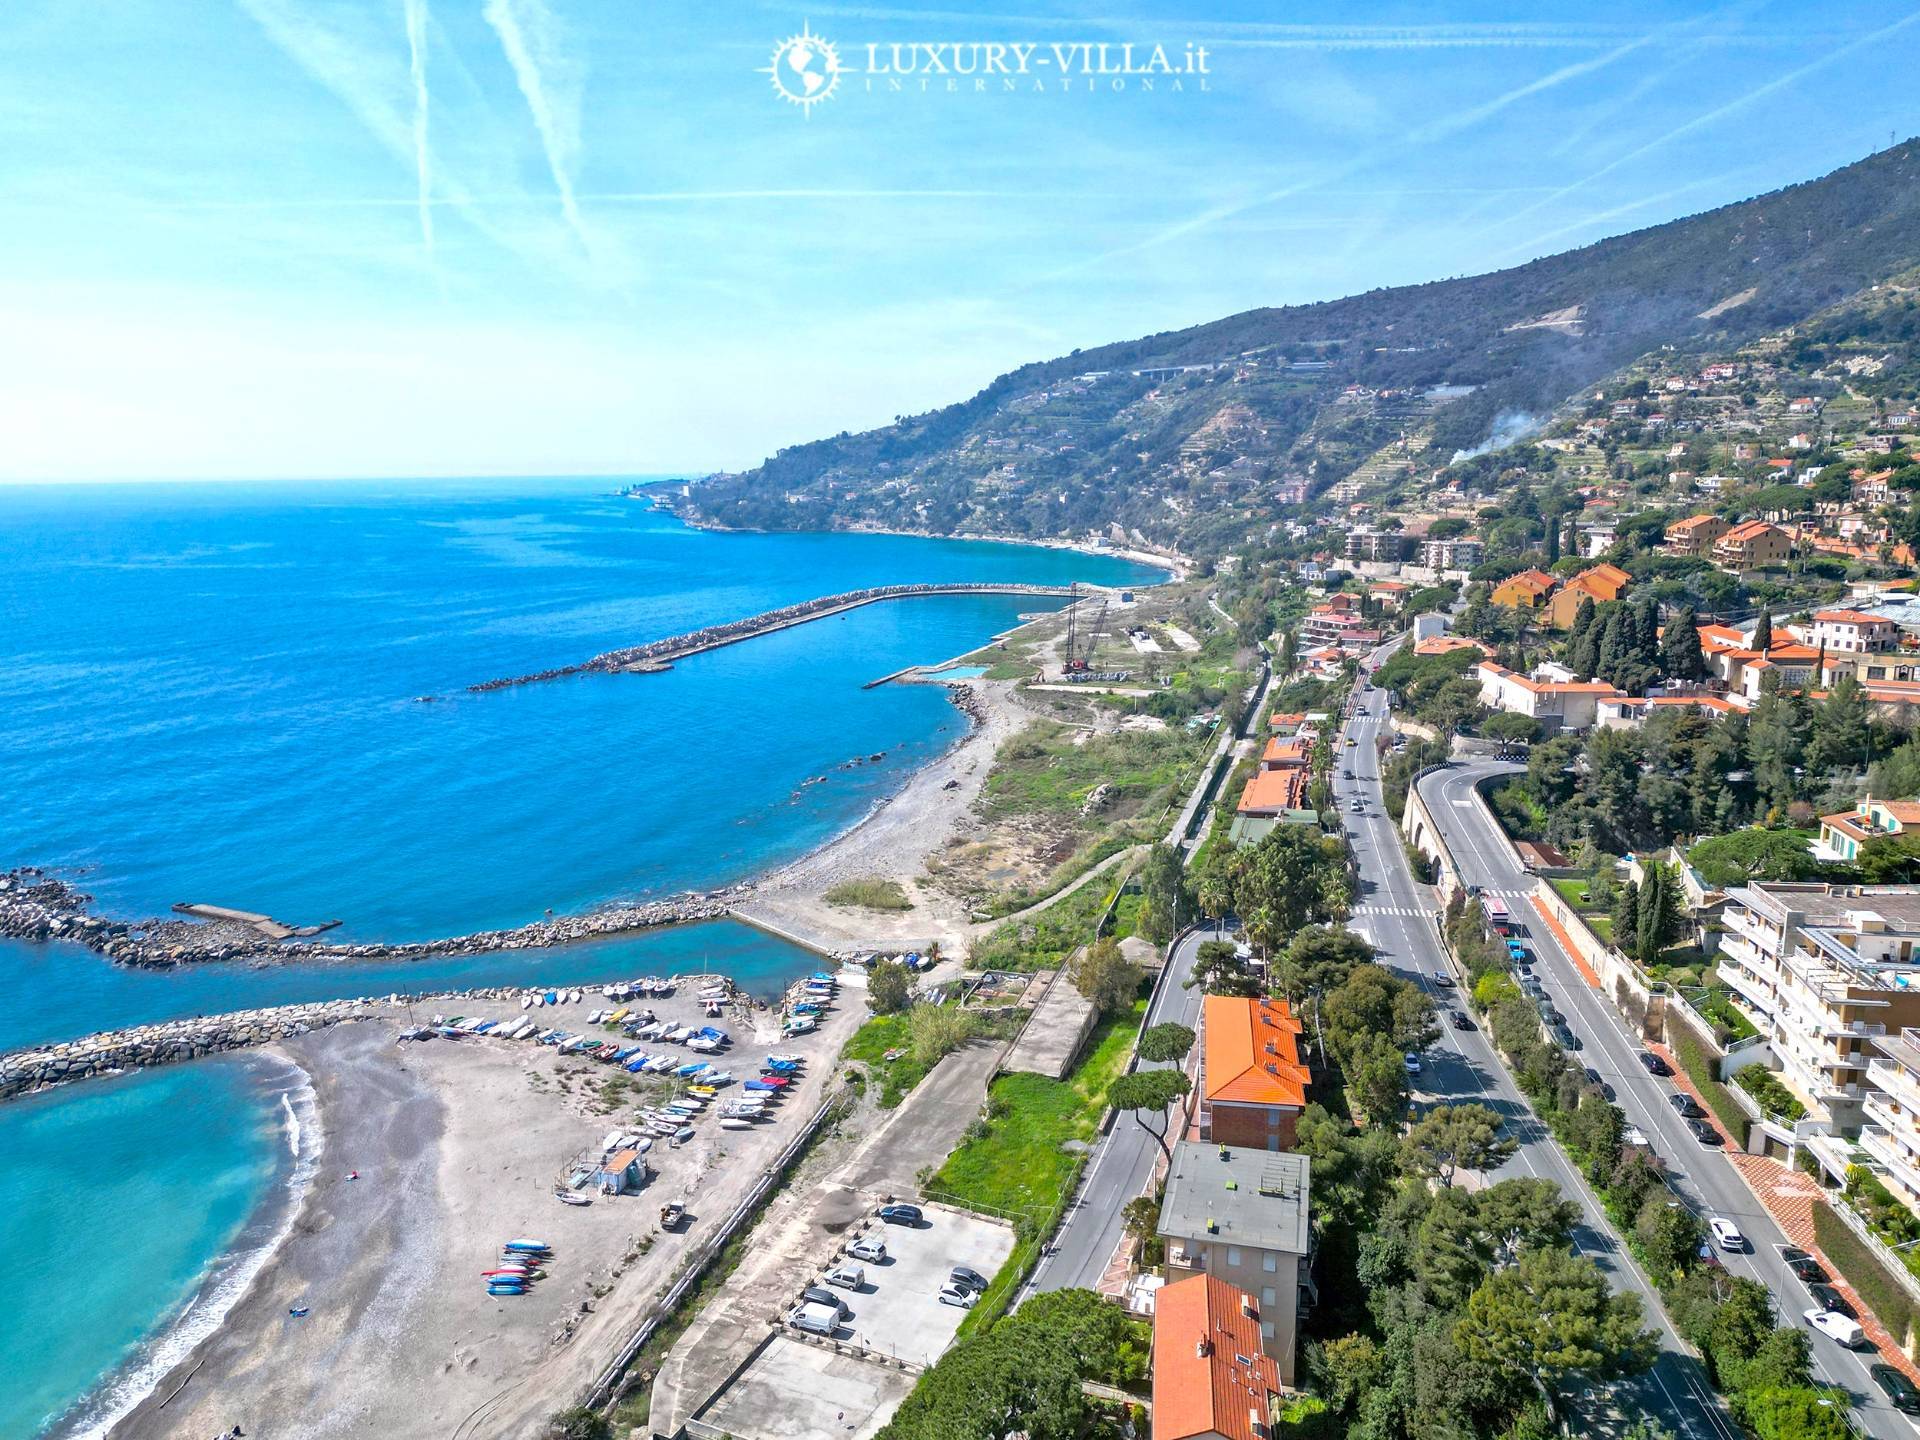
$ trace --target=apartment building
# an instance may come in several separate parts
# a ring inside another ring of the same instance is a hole
[[[1274,1361],[1281,1384],[1293,1384],[1298,1317],[1311,1296],[1310,1161],[1304,1156],[1184,1140],[1175,1147],[1165,1186],[1159,1229],[1166,1244],[1168,1282],[1157,1303],[1184,1278],[1204,1276],[1240,1290],[1255,1299],[1260,1349]]]
[[[1409,539],[1399,531],[1363,526],[1351,529],[1346,538],[1345,554],[1349,560],[1380,562],[1398,561],[1407,554]]]
[[[1770,1044],[1780,1078],[1807,1106],[1810,1118],[1841,1135],[1854,1135],[1865,1121],[1870,1066],[1879,1040],[1920,1023],[1920,962],[1913,950],[1920,933],[1920,886],[1845,886],[1811,883],[1757,883],[1729,890],[1716,969],[1737,1004]]]
[[[1157,1293],[1154,1306],[1152,1440],[1266,1440],[1275,1433],[1276,1414],[1283,1383],[1274,1360],[1262,1348],[1262,1312],[1253,1295],[1210,1275],[1196,1274],[1163,1286]]]
[[[1490,707],[1529,716],[1549,732],[1560,730],[1587,730],[1597,723],[1600,702],[1621,697],[1621,692],[1608,683],[1535,679],[1514,672],[1489,659],[1478,664],[1477,671],[1481,684],[1480,702]]]
[[[1272,1151],[1288,1151],[1294,1147],[1296,1122],[1305,1105],[1310,1073],[1301,1045],[1302,1024],[1284,1000],[1207,995],[1202,1008],[1201,1068],[1197,1083],[1199,1132],[1202,1139]],[[1261,773],[1282,777],[1285,770]]]
[[[1492,603],[1518,609],[1534,610],[1543,606],[1559,583],[1556,578],[1536,569],[1531,569],[1509,577],[1493,589],[1490,596]]]
[[[1673,554],[1706,558],[1711,556],[1714,546],[1730,529],[1728,522],[1715,515],[1702,513],[1695,515],[1669,525],[1665,530],[1666,549]]]
[[[1920,1215],[1920,1029],[1904,1027],[1875,1042],[1880,1055],[1868,1062],[1869,1091],[1864,1106],[1865,1122],[1858,1137],[1859,1146],[1871,1157],[1873,1170],[1894,1195],[1911,1210]]]
[[[1730,529],[1713,544],[1712,557],[1716,564],[1736,571],[1783,563],[1791,556],[1792,538],[1788,532],[1765,521],[1754,520],[1745,522]]]
[[[1855,610],[1836,609],[1815,612],[1803,638],[1807,644],[1834,654],[1862,654],[1888,650],[1898,644],[1900,627],[1890,618]]]
[[[1576,574],[1553,594],[1547,604],[1548,623],[1555,629],[1570,629],[1582,602],[1591,599],[1596,605],[1618,600],[1631,585],[1631,576],[1624,570],[1609,563],[1602,563]]]
[[[1481,563],[1484,558],[1484,544],[1478,537],[1463,535],[1444,539],[1425,538],[1420,544],[1420,559],[1422,564],[1436,570],[1470,570]]]

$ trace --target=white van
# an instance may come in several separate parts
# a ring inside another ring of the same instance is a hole
[[[1723,1251],[1734,1253],[1744,1253],[1747,1246],[1746,1238],[1735,1223],[1722,1217],[1712,1217],[1707,1224],[1718,1247]]]
[[[808,1303],[798,1307],[789,1315],[789,1322],[794,1328],[824,1337],[832,1337],[840,1326],[840,1316],[835,1309],[823,1304]]]
[[[1834,1311],[1816,1308],[1804,1312],[1805,1321],[1814,1329],[1824,1334],[1850,1349],[1861,1348],[1865,1343],[1865,1333],[1858,1321]]]

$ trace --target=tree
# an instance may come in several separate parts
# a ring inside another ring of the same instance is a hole
[[[1750,648],[1763,654],[1773,647],[1773,629],[1770,609],[1763,607],[1756,622],[1751,642]]]
[[[1228,941],[1206,941],[1199,946],[1194,966],[1186,983],[1187,987],[1201,989],[1204,993],[1248,997],[1257,996],[1260,992],[1259,982],[1238,957],[1236,946]]]
[[[1345,929],[1332,926],[1314,926],[1298,931],[1273,968],[1273,980],[1280,993],[1291,999],[1314,995],[1324,995],[1344,984],[1356,968],[1371,961],[1376,951],[1364,939]]]
[[[1640,884],[1634,930],[1634,954],[1644,966],[1656,963],[1666,946],[1679,936],[1684,926],[1684,910],[1678,878],[1667,864],[1658,860],[1647,860],[1643,866],[1644,881]]]
[[[1308,1350],[1308,1365],[1316,1390],[1323,1394],[1332,1408],[1342,1413],[1352,1412],[1361,1397],[1376,1388],[1385,1365],[1385,1359],[1378,1344],[1372,1338],[1356,1333],[1328,1340]]]
[[[1143,901],[1137,928],[1139,935],[1157,945],[1164,945],[1171,939],[1177,924],[1179,903],[1184,879],[1179,853],[1167,845],[1155,844],[1150,850],[1141,870]]]
[[[1268,953],[1308,924],[1344,916],[1351,893],[1344,855],[1339,842],[1311,827],[1280,826],[1252,846],[1237,851],[1232,862],[1234,901],[1251,941]]]
[[[1166,1139],[1168,1124],[1165,1111],[1191,1089],[1191,1081],[1183,1071],[1168,1067],[1148,1070],[1138,1070],[1117,1076],[1109,1085],[1108,1102],[1115,1110],[1132,1112],[1136,1121],[1152,1135],[1171,1164],[1171,1151]],[[1147,1117],[1149,1113],[1161,1115],[1161,1127],[1156,1130]]]
[[[1692,1211],[1668,1198],[1663,1190],[1649,1194],[1635,1220],[1635,1236],[1656,1283],[1666,1284],[1695,1264],[1699,1247],[1705,1236],[1704,1227]]]
[[[970,1014],[958,1006],[946,1006],[922,1003],[914,1005],[908,1013],[909,1048],[916,1062],[922,1065],[932,1065],[962,1045],[973,1034],[973,1020]]]
[[[911,974],[903,962],[887,959],[877,963],[870,974],[867,989],[867,1004],[871,1012],[877,1015],[894,1014],[906,1009],[910,1002],[913,985]]]
[[[1744,1393],[1739,1398],[1740,1417],[1758,1440],[1848,1440],[1852,1433],[1844,1408],[1816,1389],[1806,1388],[1762,1390]]]
[[[1443,1187],[1451,1187],[1457,1170],[1489,1171],[1497,1168],[1517,1150],[1516,1142],[1502,1134],[1502,1117],[1485,1105],[1472,1103],[1436,1106],[1414,1124],[1402,1143],[1407,1169],[1422,1178],[1437,1179]]]
[[[1660,660],[1662,673],[1669,679],[1688,681],[1705,679],[1708,674],[1698,632],[1696,613],[1691,605],[1680,607],[1668,621],[1660,640]]]
[[[1793,881],[1811,879],[1820,872],[1820,863],[1813,858],[1803,837],[1791,831],[1748,828],[1702,840],[1687,852],[1687,859],[1708,885],[1723,889],[1756,880]]]
[[[1341,1068],[1350,1093],[1358,1106],[1374,1124],[1391,1125],[1403,1116],[1407,1108],[1409,1088],[1403,1053],[1389,1036],[1375,1033],[1354,1041]]]
[[[1861,846],[1856,862],[1866,880],[1873,884],[1905,883],[1920,880],[1920,834],[1909,833],[1897,836],[1876,835]]]
[[[1524,1252],[1514,1265],[1496,1272],[1471,1295],[1454,1334],[1463,1353],[1530,1380],[1551,1394],[1571,1378],[1605,1378],[1644,1371],[1652,1362],[1656,1337],[1644,1328],[1638,1295],[1611,1293],[1604,1275],[1590,1259],[1557,1250],[1537,1249]]]
[[[1142,971],[1124,958],[1117,941],[1109,936],[1097,940],[1079,950],[1069,962],[1067,974],[1078,992],[1094,1004],[1096,1011],[1102,1015],[1117,1013],[1132,1006],[1142,982]]]
[[[1638,883],[1630,879],[1620,887],[1612,915],[1612,941],[1615,947],[1629,955],[1638,955],[1637,927],[1640,910],[1640,887]]]
[[[1214,845],[1206,848],[1206,853],[1194,868],[1192,876],[1196,902],[1204,916],[1217,921],[1232,912],[1233,905],[1233,877],[1230,863],[1231,851],[1226,846]]]
[[[1491,716],[1480,725],[1483,735],[1510,745],[1529,744],[1539,737],[1540,724],[1532,718],[1517,712],[1502,711]]]
[[[1871,704],[1855,675],[1847,673],[1837,679],[1826,697],[1813,712],[1805,760],[1809,768],[1816,771],[1865,765],[1870,755]]]
[[[1149,1027],[1142,1034],[1136,1046],[1136,1055],[1143,1061],[1165,1064],[1182,1062],[1190,1052],[1197,1038],[1193,1029],[1181,1024],[1168,1022]]]
[[[1505,1264],[1529,1249],[1565,1250],[1570,1244],[1574,1228],[1580,1221],[1579,1205],[1565,1199],[1557,1184],[1545,1179],[1514,1178],[1501,1181],[1479,1192],[1475,1198],[1475,1220],[1485,1237],[1489,1255]]]

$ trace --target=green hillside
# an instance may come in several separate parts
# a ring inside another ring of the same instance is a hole
[[[750,471],[705,479],[679,507],[698,522],[753,528],[887,527],[959,534],[1076,535],[1111,526],[1203,551],[1220,548],[1348,475],[1402,435],[1408,437],[1405,466],[1429,465],[1482,440],[1502,413],[1545,414],[1577,391],[1665,344],[1730,347],[1803,319],[1920,261],[1920,142],[1909,141],[1821,178],[1716,210],[1491,274],[1377,291],[1321,304],[1265,309],[1025,366],[998,379],[969,400],[877,429],[788,447]]]

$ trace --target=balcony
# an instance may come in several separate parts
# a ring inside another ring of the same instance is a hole
[[[1920,1192],[1920,1161],[1900,1144],[1892,1132],[1877,1126],[1868,1126],[1863,1129],[1860,1139],[1861,1147],[1878,1162],[1886,1167],[1910,1193]]]
[[[1870,1086],[1885,1093],[1889,1100],[1911,1115],[1920,1116],[1920,1077],[1894,1061],[1876,1059],[1868,1062],[1867,1071]]]

